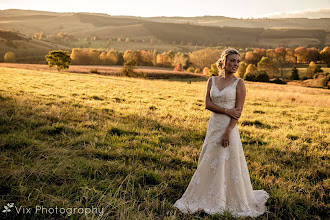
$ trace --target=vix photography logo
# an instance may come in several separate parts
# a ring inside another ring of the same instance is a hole
[[[14,207],[14,203],[6,203],[8,204],[4,206],[4,210],[2,212],[6,213],[6,214],[12,210],[9,208],[13,208]]]
[[[86,216],[89,214],[97,215],[101,216],[104,214],[104,210],[99,208],[93,208],[95,207],[89,208],[76,208],[78,207],[70,208],[64,208],[62,207],[60,208],[56,206],[55,208],[53,207],[46,207],[38,205],[37,204],[34,208],[30,207],[24,207],[22,206],[18,207],[13,204],[15,203],[7,203],[7,205],[4,205],[4,210],[3,208],[2,213],[5,213],[7,217],[7,215],[12,213],[23,214],[61,214],[65,215],[70,216],[73,214],[85,214]]]

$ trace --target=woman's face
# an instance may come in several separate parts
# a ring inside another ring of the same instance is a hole
[[[237,70],[239,66],[240,60],[240,56],[237,54],[231,54],[227,56],[227,59],[225,63],[226,70],[231,73],[235,73]]]

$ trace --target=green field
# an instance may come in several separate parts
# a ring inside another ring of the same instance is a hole
[[[47,207],[57,207],[104,208],[103,216],[95,215],[74,214],[70,216],[50,214],[23,214],[14,217],[14,212],[8,214],[7,218],[12,217],[41,219],[45,218],[104,219],[234,219],[228,214],[224,216],[211,216],[201,212],[190,215],[183,214],[171,206],[184,192],[197,166],[198,158],[206,133],[210,111],[205,110],[204,103],[206,80],[183,79],[157,80],[104,76],[93,74],[62,73],[32,70],[1,68],[0,69],[0,176],[1,206],[13,202],[16,206],[33,207],[40,205]],[[330,90],[263,83],[254,83],[246,82],[247,96],[243,112],[238,124],[252,183],[254,189],[264,189],[271,195],[266,205],[270,210],[258,219],[326,219],[329,215],[329,197],[330,181],[329,177],[330,109]],[[1,219],[7,215],[1,212]]]

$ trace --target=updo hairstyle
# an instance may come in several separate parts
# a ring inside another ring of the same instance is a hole
[[[216,63],[216,65],[219,71],[219,75],[224,74],[225,67],[225,63],[227,59],[228,55],[235,54],[239,55],[240,56],[241,56],[238,50],[237,50],[233,48],[228,48],[222,52],[221,56]]]

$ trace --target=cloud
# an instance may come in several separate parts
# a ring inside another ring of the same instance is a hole
[[[323,8],[321,9],[314,9],[300,10],[288,12],[279,12],[269,13],[262,16],[259,17],[278,18],[309,18],[313,19],[318,18],[330,18],[330,8]]]

